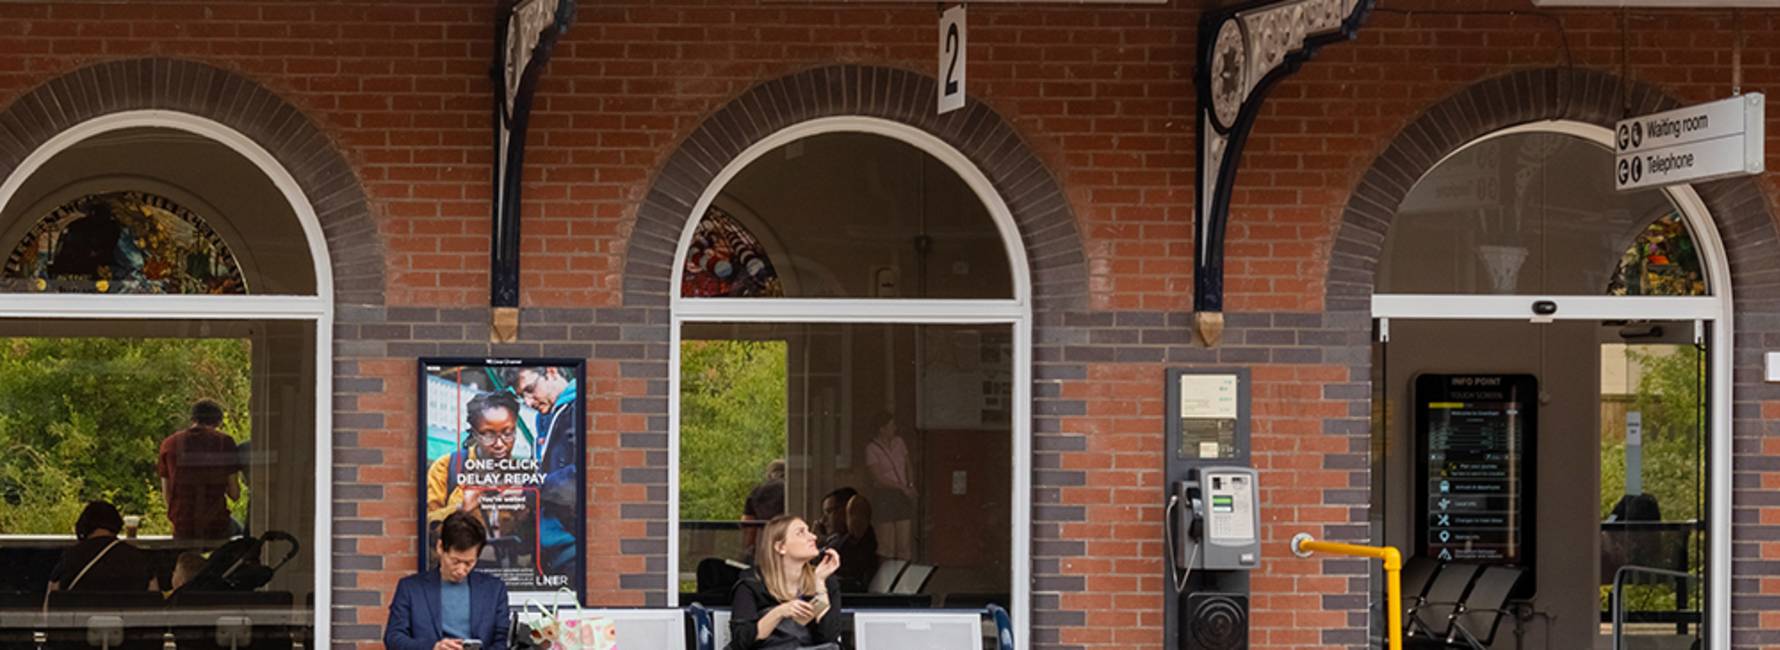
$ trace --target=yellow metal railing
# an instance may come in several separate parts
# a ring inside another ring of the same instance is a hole
[[[1291,538],[1291,551],[1299,557],[1309,557],[1314,551],[1347,556],[1381,559],[1386,575],[1387,601],[1387,636],[1389,650],[1402,650],[1402,625],[1401,578],[1402,560],[1400,552],[1396,548],[1385,546],[1368,546],[1315,540],[1309,533],[1300,533]]]

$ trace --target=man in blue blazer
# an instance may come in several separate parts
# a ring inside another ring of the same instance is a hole
[[[388,650],[464,650],[463,640],[479,639],[483,650],[507,650],[509,643],[510,621],[507,589],[498,578],[473,570],[487,540],[481,523],[472,513],[456,512],[442,522],[435,550],[440,560],[439,569],[410,575],[399,582],[390,606],[384,641]]]

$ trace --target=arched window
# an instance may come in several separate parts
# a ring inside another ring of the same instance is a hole
[[[681,600],[723,602],[735,577],[725,561],[752,562],[761,523],[779,513],[801,514],[843,553],[843,600],[851,607],[977,607],[991,601],[1022,610],[1027,591],[1029,383],[1030,312],[1025,257],[1007,208],[972,164],[928,134],[887,121],[848,117],[810,121],[768,137],[730,164],[707,191],[684,235],[676,267],[680,291],[673,304],[678,372],[673,380],[674,535],[670,549]]]
[[[139,111],[96,117],[51,138],[0,182],[0,325],[0,519],[0,550],[23,592],[41,591],[52,580],[66,584],[80,567],[57,562],[87,500],[114,503],[140,553],[135,564],[165,590],[188,575],[175,567],[200,563],[232,535],[283,532],[296,539],[301,549],[256,593],[209,598],[213,603],[262,607],[265,622],[307,637],[326,616],[329,548],[325,504],[329,495],[331,277],[319,222],[297,181],[263,147],[236,131],[204,118],[167,111]],[[267,559],[276,563],[287,547],[272,542]],[[134,576],[109,588],[134,587]]]
[[[1706,277],[1676,203],[1660,188],[1617,193],[1611,181],[1611,153],[1592,141],[1560,133],[1532,132],[1498,137],[1478,143],[1449,156],[1418,182],[1398,209],[1379,265],[1378,294],[1485,294],[1660,295],[1643,290],[1648,286],[1664,295],[1706,295]]]

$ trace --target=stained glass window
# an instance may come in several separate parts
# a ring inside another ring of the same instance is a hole
[[[63,204],[36,222],[10,254],[0,275],[0,290],[22,292],[144,294],[246,294],[248,290],[237,261],[225,243],[200,215],[164,197],[143,191],[93,193]]]
[[[682,282],[682,295],[686,297],[784,297],[784,288],[767,252],[756,237],[734,217],[714,206],[707,210],[695,232],[687,253]]]
[[[1607,290],[1609,295],[1630,296],[1707,296],[1707,289],[1697,249],[1685,224],[1678,213],[1670,212],[1654,221],[1634,239],[1619,261]]]

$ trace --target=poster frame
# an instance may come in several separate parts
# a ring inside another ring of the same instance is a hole
[[[549,357],[441,357],[417,357],[415,368],[416,385],[415,434],[417,493],[415,500],[417,566],[421,573],[436,569],[429,561],[429,537],[426,517],[427,473],[431,463],[427,456],[427,379],[430,367],[447,366],[473,366],[503,368],[515,368],[549,366],[571,368],[577,388],[575,400],[578,416],[574,424],[575,439],[573,447],[577,471],[573,522],[569,523],[576,536],[576,557],[567,588],[573,590],[577,603],[586,603],[587,545],[587,421],[588,385],[586,379],[586,359]],[[510,600],[519,602],[528,597],[554,602],[561,589],[520,589],[508,584]]]

